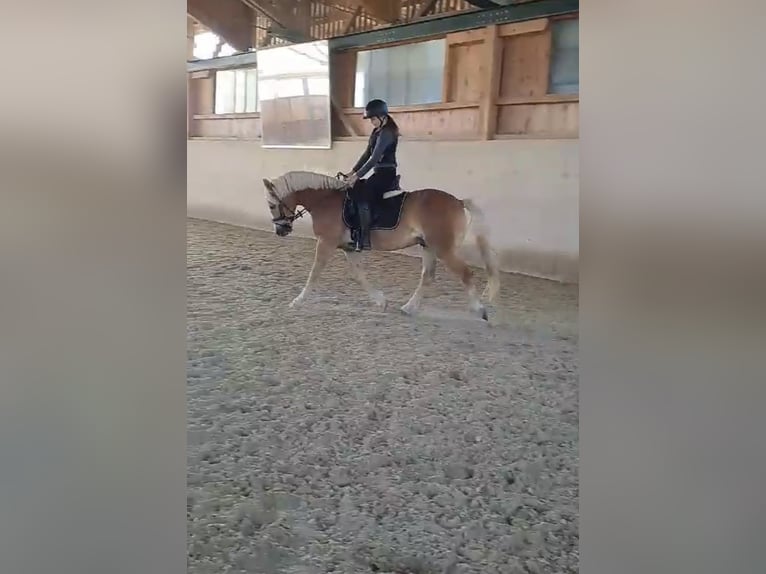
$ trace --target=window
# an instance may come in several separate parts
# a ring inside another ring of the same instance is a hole
[[[362,51],[357,54],[356,81],[354,103],[355,107],[363,107],[369,99],[378,98],[385,99],[390,106],[424,104],[441,102],[446,46],[445,39],[429,41],[393,47]]]
[[[215,84],[215,114],[239,113],[249,113],[257,111],[257,71],[254,67],[244,69],[216,71]]]
[[[223,43],[219,37],[210,31],[196,34],[194,37],[194,44],[193,57],[196,59],[210,59],[217,56],[219,57],[228,56],[236,53],[235,49],[227,43]]]
[[[552,42],[549,84],[549,93],[556,94],[579,94],[579,19],[568,19],[552,22]]]

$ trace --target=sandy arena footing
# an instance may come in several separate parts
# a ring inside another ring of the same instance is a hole
[[[188,571],[192,574],[256,573],[291,574],[359,573],[466,574],[578,573],[578,474],[577,287],[515,275],[504,275],[500,297],[490,308],[490,326],[470,316],[460,283],[439,263],[435,283],[426,289],[421,314],[411,318],[399,312],[419,281],[420,260],[397,254],[364,254],[368,278],[390,301],[386,312],[376,308],[349,275],[347,261],[339,252],[323,273],[315,293],[297,310],[287,307],[304,285],[313,257],[314,242],[198,220],[188,220]]]

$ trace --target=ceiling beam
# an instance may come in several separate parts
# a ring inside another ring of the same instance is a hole
[[[331,50],[344,50],[359,47],[367,47],[417,39],[459,31],[485,27],[491,24],[500,24],[575,13],[579,12],[579,0],[537,0],[533,2],[518,3],[488,11],[473,10],[431,19],[414,21],[406,24],[332,38],[329,41]]]
[[[252,11],[239,0],[187,0],[187,13],[215,34],[221,37],[236,50],[244,52],[252,48],[252,36],[251,29],[253,16]]]
[[[478,8],[486,10],[489,9],[493,9],[497,8],[501,5],[491,0],[465,0],[470,4]]]
[[[401,9],[401,0],[333,0],[333,4],[341,5],[354,10],[361,7],[368,15],[377,20],[388,23],[394,23],[400,19]]]
[[[360,14],[363,8],[360,6],[352,13],[344,25],[344,30],[343,34],[346,35],[352,31],[356,25],[357,19]]]
[[[270,34],[297,43],[313,40],[311,33],[311,0],[259,0],[240,0],[246,5],[265,16],[271,21]]]
[[[475,11],[461,13],[433,20],[426,20],[396,27],[329,39],[330,51],[343,50],[358,47],[369,47],[377,45],[485,27],[490,24],[501,24],[569,14],[579,13],[579,0],[538,0],[513,5],[487,13]],[[247,53],[207,60],[187,62],[187,71],[191,73],[197,71],[234,68],[255,65],[258,57],[255,51]]]
[[[426,16],[430,14],[435,8],[438,0],[429,0],[426,2],[424,2],[417,14],[417,18],[421,18]]]

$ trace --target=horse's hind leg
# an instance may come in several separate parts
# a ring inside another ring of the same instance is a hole
[[[295,307],[303,303],[305,299],[312,289],[317,283],[319,276],[334,252],[335,247],[332,243],[322,239],[318,239],[316,247],[315,258],[306,283],[299,295],[290,303],[290,307]]]
[[[371,300],[379,307],[385,310],[387,303],[385,296],[381,291],[373,287],[368,280],[362,265],[362,253],[356,252],[345,252],[346,257],[349,264],[352,277],[358,282],[367,293]]]
[[[439,257],[445,264],[462,282],[467,296],[469,300],[469,307],[470,311],[484,320],[489,320],[486,309],[478,297],[473,281],[473,272],[467,264],[455,254],[454,250],[450,250],[439,254]]]
[[[422,270],[419,283],[408,302],[400,310],[409,315],[415,314],[418,310],[421,304],[424,286],[432,282],[435,276],[435,271],[437,259],[435,253],[430,249],[424,246],[422,257]]]

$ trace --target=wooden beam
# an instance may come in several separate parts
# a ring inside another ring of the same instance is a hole
[[[574,103],[579,102],[579,94],[546,94],[541,96],[522,96],[502,97],[497,100],[497,104],[501,106],[525,105],[534,104],[545,104],[568,103]]]
[[[257,47],[259,48],[263,48],[267,47],[271,43],[272,37],[271,32],[269,31],[263,36],[259,42]]]
[[[348,133],[352,136],[358,136],[359,134],[354,126],[352,122],[349,121],[344,110],[338,103],[334,95],[331,99],[331,103],[332,107],[335,111],[339,119]]]
[[[455,53],[447,44],[444,60],[442,86],[442,103],[449,103],[452,97],[451,88],[453,80],[452,78],[455,66],[454,65]]]
[[[401,0],[334,0],[335,4],[347,7],[352,9],[363,8],[366,13],[371,17],[377,20],[388,23],[394,23],[400,19],[401,7]]]
[[[354,28],[356,24],[358,18],[362,11],[362,7],[360,5],[350,16],[344,26],[343,36],[349,34]]]
[[[438,2],[438,0],[429,0],[422,5],[416,16],[418,18],[422,18],[432,13]]]
[[[456,45],[460,45],[484,42],[486,38],[486,29],[473,29],[475,30],[470,30],[452,33],[447,35],[446,40],[447,44],[451,46]]]
[[[311,0],[292,0],[289,4],[285,1],[265,0],[240,0],[246,5],[267,17],[272,23],[271,33],[278,36],[282,35],[290,41],[309,41],[313,39],[311,32]],[[286,34],[281,34],[282,30]]]
[[[195,72],[189,73],[189,79],[193,80],[202,79],[207,79],[211,77],[213,73],[211,70],[202,70]]]
[[[541,32],[547,29],[549,22],[549,18],[542,18],[527,21],[504,24],[500,26],[500,36],[504,37],[522,34]]]
[[[225,41],[223,38],[219,38],[213,55],[214,58],[219,57],[221,49],[222,49],[225,43]]]
[[[579,12],[579,0],[536,0],[533,2],[515,3],[491,11],[467,10],[451,14],[441,14],[434,18],[427,18],[393,27],[388,27],[350,35],[330,38],[330,50],[345,50],[362,47],[369,49],[374,46],[397,42],[414,41],[430,36],[442,36],[448,33],[475,28],[480,28],[489,24],[502,24],[522,21],[544,17],[552,17]]]
[[[366,9],[367,13],[374,17],[390,23],[399,22],[401,15],[401,0],[362,0],[362,6]]]
[[[253,12],[239,0],[187,0],[187,13],[217,35],[221,37],[235,49],[242,52],[249,50],[252,46],[251,28]]]
[[[498,110],[497,101],[499,94],[503,46],[498,25],[494,24],[485,28],[485,44],[487,68],[483,83],[481,107],[480,133],[483,139],[489,140],[494,138],[497,127],[497,114]]]
[[[478,109],[480,105],[474,102],[452,102],[448,103],[420,104],[414,105],[390,106],[389,108],[392,112],[401,113],[422,113],[438,111],[463,110],[471,110]],[[360,113],[363,108],[348,107],[343,109],[347,114]]]
[[[217,70],[238,68],[247,67],[253,67],[257,65],[257,55],[255,51],[212,59],[204,60],[195,60],[187,62],[186,70],[190,73],[203,70]]]

